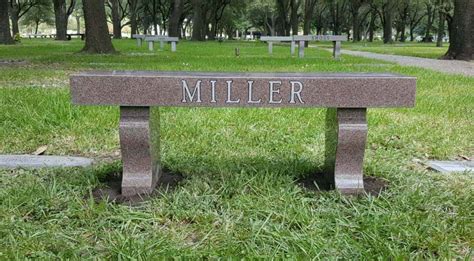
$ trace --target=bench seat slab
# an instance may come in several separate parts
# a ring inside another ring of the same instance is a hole
[[[325,157],[325,171],[327,182],[344,194],[358,194],[363,193],[364,189],[363,180],[363,162],[368,130],[367,125],[366,112],[365,108],[352,109],[338,108],[340,109],[331,108],[327,110],[326,118]]]
[[[120,115],[119,132],[123,166],[122,187],[122,195],[127,196],[131,196],[143,194],[150,194],[154,189],[161,174],[160,165],[160,154],[159,115],[158,108],[140,107],[120,107]]]

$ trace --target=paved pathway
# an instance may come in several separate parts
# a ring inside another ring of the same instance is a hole
[[[461,74],[469,76],[474,76],[474,62],[459,61],[453,60],[443,60],[423,58],[414,57],[397,55],[392,55],[373,53],[369,52],[357,51],[346,50],[342,49],[341,52],[345,54],[383,60],[386,61],[395,62],[401,65],[408,66],[413,66],[425,68],[447,73],[454,74]]]

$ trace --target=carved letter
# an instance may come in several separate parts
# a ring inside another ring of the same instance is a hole
[[[201,95],[200,97],[201,82],[203,81],[199,80],[197,81],[194,89],[192,93],[192,95],[186,80],[182,80],[183,99],[182,100],[183,103],[187,103],[186,96],[192,103],[195,95],[197,96],[197,100],[196,101],[197,103],[201,103]]]
[[[277,88],[276,90],[274,85],[276,84],[281,85],[282,82],[280,81],[270,81],[269,84],[269,102],[270,104],[274,104],[281,103],[282,101],[281,97],[280,100],[276,101],[274,101],[274,99],[273,95],[276,93],[280,94],[280,90]]]
[[[254,101],[256,100],[252,100],[252,97],[253,81],[248,81],[248,103],[261,103],[261,99]]]
[[[227,82],[227,99],[226,103],[239,103],[240,101],[240,99],[234,100],[231,99],[232,83],[233,81],[230,80],[225,82]]]
[[[216,99],[215,88],[216,81],[214,80],[212,80],[210,81],[211,85],[211,103],[216,103]]]
[[[304,102],[301,97],[301,92],[303,89],[303,85],[301,82],[297,81],[290,81],[291,85],[290,102],[288,103],[296,103],[295,100],[295,96],[297,96],[299,101],[299,102],[303,104]],[[296,85],[300,85],[299,86],[298,90],[296,90]]]

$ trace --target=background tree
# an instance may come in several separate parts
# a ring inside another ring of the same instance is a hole
[[[12,34],[14,35],[19,34],[19,20],[33,7],[39,4],[40,4],[40,0],[9,0],[9,4],[7,9],[10,15],[12,25]]]
[[[138,32],[138,22],[137,17],[138,19],[138,14],[140,6],[139,4],[139,0],[127,0],[128,6],[129,6],[128,19],[130,23],[131,34],[137,34]]]
[[[334,35],[338,35],[341,34],[344,29],[344,21],[347,16],[348,1],[346,0],[331,0],[327,1],[328,8],[331,20],[331,31],[332,29]]]
[[[69,0],[69,5],[66,0],[53,0],[53,4],[55,16],[56,34],[56,40],[68,40],[67,34],[68,20],[69,16],[71,15],[74,10],[74,8],[76,1],[74,0]]]
[[[299,27],[299,11],[301,3],[302,0],[290,0],[290,7],[291,11],[290,20],[292,35],[298,35]]]
[[[315,11],[315,17],[313,26],[316,28],[316,34],[322,34],[326,33],[326,29],[329,28],[330,20],[329,14],[327,6],[324,2],[318,0],[316,6]]]
[[[109,10],[108,14],[113,27],[113,39],[122,39],[122,30],[125,26],[130,25],[131,21],[126,19],[129,15],[130,8],[129,1],[123,0],[107,0],[106,4]]]
[[[0,0],[0,44],[14,44],[13,38],[12,38],[10,30],[10,24],[8,12],[8,4],[9,6],[8,0]]]
[[[451,26],[449,26],[452,20],[452,16],[453,6],[454,4],[452,0],[439,0],[437,1],[438,17],[437,39],[437,43],[436,46],[438,47],[442,47],[443,43],[443,39],[446,35],[446,22],[448,22],[448,32],[450,27]]]
[[[447,53],[442,57],[446,59],[467,60],[473,60],[474,48],[474,1],[470,0],[454,0],[454,12],[450,34],[450,45]]]
[[[42,1],[42,3],[33,7],[29,12],[27,12],[22,20],[21,24],[28,26],[33,26],[34,30],[34,34],[38,34],[38,31],[39,25],[43,23],[49,25],[54,25],[55,21],[54,20],[54,15],[51,8],[50,3],[47,2],[49,1]]]
[[[278,14],[277,21],[277,34],[282,36],[286,36],[290,35],[291,25],[289,20],[289,16],[291,8],[291,0],[276,0],[276,9]]]
[[[181,36],[181,25],[180,20],[181,22],[182,11],[184,8],[184,0],[172,0],[170,6],[171,6],[168,30],[168,35],[172,37],[177,37]]]
[[[214,40],[217,34],[218,34],[220,23],[223,17],[224,12],[231,2],[231,0],[211,0],[210,3],[212,7],[210,9],[210,18],[211,30],[210,30],[208,35],[208,39],[213,40]]]
[[[367,1],[368,0],[350,0],[349,3],[349,9],[351,13],[352,19],[352,20],[353,42],[357,42],[361,40],[361,25],[364,19],[361,19],[361,10],[363,6]]]
[[[205,30],[204,32],[205,23],[204,18],[205,14],[203,8],[204,10],[204,3],[200,0],[191,0],[193,11],[192,21],[193,23],[192,40],[197,41],[204,41],[205,39]]]
[[[425,15],[426,13],[425,35],[423,39],[423,42],[432,42],[433,38],[431,35],[431,32],[435,17],[435,6],[432,0],[425,0],[425,2],[424,2],[426,10]]]
[[[83,47],[82,52],[93,53],[114,53],[115,51],[109,34],[106,17],[104,0],[83,0],[83,10],[85,22],[86,32],[86,39],[84,49]]]
[[[249,3],[248,16],[251,26],[252,26],[268,35],[272,36],[276,35],[276,28],[278,13],[277,15],[276,5],[275,1],[269,0],[257,0]]]
[[[401,43],[402,42],[405,42],[406,38],[405,32],[407,25],[409,19],[408,19],[410,8],[410,0],[400,0],[398,5],[397,10],[395,21],[396,35],[395,39],[399,39]]]
[[[73,15],[75,19],[76,23],[76,33],[79,34],[81,33],[81,19],[83,16],[82,5],[82,1],[80,0],[76,0],[75,9],[74,7]]]
[[[305,0],[304,6],[303,25],[303,33],[304,35],[308,35],[311,34],[311,26],[313,22],[316,5],[318,0]]]
[[[372,8],[377,11],[379,15],[383,30],[383,42],[386,43],[392,43],[393,41],[393,36],[392,32],[393,28],[393,13],[395,9],[396,5],[396,1],[390,0],[375,0],[372,5]]]

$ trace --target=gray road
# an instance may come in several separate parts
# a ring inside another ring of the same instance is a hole
[[[459,61],[453,60],[443,60],[423,58],[396,55],[392,55],[373,53],[369,52],[357,51],[346,50],[342,49],[341,52],[345,54],[383,60],[386,61],[395,62],[401,65],[408,66],[413,66],[425,68],[430,69],[441,72],[453,74],[460,74],[468,76],[474,76],[474,62]]]

